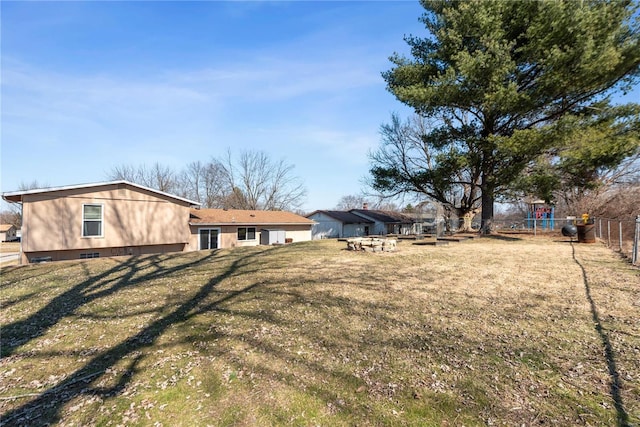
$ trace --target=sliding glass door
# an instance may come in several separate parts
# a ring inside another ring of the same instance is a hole
[[[218,243],[220,231],[219,229],[199,229],[199,250],[204,250],[217,249],[219,246],[219,241]]]

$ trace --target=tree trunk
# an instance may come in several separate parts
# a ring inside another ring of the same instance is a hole
[[[462,220],[463,218],[463,223],[461,229],[462,232],[471,232],[473,231],[472,222],[474,216],[474,212],[467,212],[467,213],[463,215]]]
[[[473,232],[472,223],[473,218],[477,212],[475,209],[469,210],[461,209],[457,209],[456,213],[458,217],[458,232]]]
[[[481,234],[492,234],[493,230],[494,203],[494,198],[493,191],[487,188],[483,188],[482,193],[482,213]]]
[[[483,156],[481,177],[482,181],[480,186],[481,190],[481,224],[480,233],[484,235],[488,235],[493,233],[494,202],[495,196],[495,189],[496,187],[494,177],[495,167],[492,160],[495,147],[490,145],[483,150]],[[491,134],[487,131],[487,135]]]

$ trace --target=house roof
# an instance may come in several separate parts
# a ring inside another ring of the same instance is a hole
[[[319,213],[324,214],[341,222],[345,224],[371,223],[373,223],[373,221],[354,214],[350,212],[346,211],[330,210],[318,210],[306,216],[308,218]]]
[[[62,191],[68,190],[85,189],[89,189],[102,186],[125,185],[140,189],[187,203],[191,205],[199,206],[200,203],[168,193],[147,187],[124,180],[117,180],[113,181],[81,184],[75,185],[45,188],[11,192],[6,192],[1,195],[3,199],[9,202],[22,202],[23,195],[39,194]]]
[[[379,222],[388,223],[396,223],[400,224],[405,223],[411,223],[415,222],[414,219],[402,214],[395,212],[378,210],[360,209],[353,209],[348,211],[357,215],[367,217]]]
[[[213,225],[228,225],[233,224],[256,225],[312,225],[314,221],[299,215],[285,211],[242,210],[208,209],[191,209],[190,224]]]
[[[12,227],[15,228],[15,226],[11,224],[0,224],[0,232],[5,232],[9,231]]]

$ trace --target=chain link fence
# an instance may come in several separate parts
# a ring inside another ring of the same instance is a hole
[[[620,253],[631,260],[634,265],[640,264],[639,253],[640,227],[640,214],[634,219],[620,219],[596,218],[594,223],[596,227],[595,232],[597,238],[613,250],[619,251]]]
[[[577,220],[573,218],[569,219],[542,219],[522,218],[520,219],[494,219],[493,221],[494,229],[499,232],[528,233],[532,234],[543,233],[560,233],[563,226],[567,224],[575,224]]]
[[[635,218],[620,219],[598,218],[593,219],[595,228],[595,236],[608,247],[619,252],[624,256],[631,260],[634,265],[640,265],[640,214]],[[565,224],[577,224],[581,223],[581,218],[553,219],[538,219],[525,218],[521,219],[494,220],[494,229],[501,233],[521,233],[537,235],[560,233],[562,228]]]

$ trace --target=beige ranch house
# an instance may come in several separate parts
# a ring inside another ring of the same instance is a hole
[[[282,211],[238,210],[208,209],[191,209],[189,222],[191,237],[189,245],[192,250],[201,250],[242,246],[247,246],[279,244],[311,240],[311,231],[314,221],[290,212]]]
[[[275,244],[310,240],[313,221],[290,212],[207,209],[198,209],[199,203],[170,194],[125,181],[107,182],[3,193],[4,200],[22,205],[21,263],[64,260],[202,250],[262,244]]]

